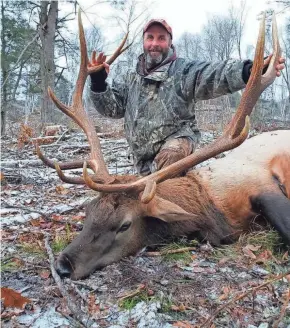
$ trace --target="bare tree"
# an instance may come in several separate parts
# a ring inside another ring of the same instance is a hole
[[[56,26],[58,14],[58,1],[41,1],[40,3],[39,24],[39,32],[41,43],[41,75],[42,93],[41,118],[42,122],[53,122],[53,105],[49,98],[48,91],[48,86],[50,86],[52,90],[54,90],[55,68],[54,58],[55,46],[55,38]]]
[[[213,60],[224,60],[230,58],[234,51],[236,46],[236,34],[238,22],[236,18],[229,16],[231,15],[224,16],[220,16],[214,15],[208,20],[208,24],[204,27],[202,32],[203,40],[204,51],[208,59]]]
[[[246,4],[246,0],[242,0],[240,1],[240,5],[238,8],[231,6],[229,10],[229,14],[231,18],[232,21],[236,21],[236,24],[233,24],[234,31],[236,43],[237,52],[238,52],[239,59],[242,59],[241,50],[241,42],[245,26],[246,19],[247,15]]]
[[[142,29],[145,23],[149,20],[150,10],[150,0],[145,3],[136,0],[127,0],[123,5],[116,8],[116,13],[113,17],[122,31],[122,36],[119,38],[123,37],[124,33],[130,31],[129,36],[126,43],[131,45],[116,63],[113,72],[112,76],[119,76],[126,77],[127,73],[135,66],[139,55],[142,51],[142,37],[143,39]]]
[[[176,44],[177,50],[179,55],[187,59],[192,59],[196,60],[200,59],[204,59],[202,55],[203,53],[202,51],[201,36],[197,34],[193,34],[186,32],[182,34],[182,35],[178,40]]]

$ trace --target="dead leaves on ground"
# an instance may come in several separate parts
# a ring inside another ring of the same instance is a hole
[[[22,123],[20,126],[20,129],[17,140],[18,142],[18,148],[20,149],[24,147],[24,145],[30,143],[33,136],[34,136],[35,132],[31,127],[27,125]]]
[[[3,303],[5,308],[14,308],[23,309],[27,303],[30,303],[31,301],[30,299],[22,296],[21,293],[17,292],[14,290],[9,288],[3,287],[1,287],[1,299],[5,300],[4,301]]]

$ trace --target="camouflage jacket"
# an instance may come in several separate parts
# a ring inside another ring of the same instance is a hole
[[[244,61],[230,60],[213,63],[197,61],[189,61],[182,58],[177,59],[162,66],[152,73],[145,76],[140,74],[137,66],[137,70],[129,74],[125,83],[113,82],[111,86],[107,83],[105,92],[91,92],[91,98],[95,107],[102,115],[114,118],[120,118],[124,117],[126,137],[134,156],[135,164],[139,167],[145,162],[153,159],[167,139],[185,136],[198,140],[200,135],[195,118],[195,103],[199,100],[206,100],[239,90],[245,87],[245,83],[242,78],[242,72],[244,65]]]

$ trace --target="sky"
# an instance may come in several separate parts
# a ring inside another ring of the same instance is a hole
[[[218,14],[226,14],[231,5],[240,9],[241,0],[162,0],[137,0],[145,6],[149,8],[150,13],[150,18],[164,18],[173,29],[173,44],[184,32],[199,33],[211,15]],[[112,11],[108,5],[104,4],[100,4],[96,5],[97,0],[78,0],[79,4],[86,13],[86,17],[83,16],[84,27],[92,26],[93,24],[100,25],[107,41],[112,42],[120,30],[120,27],[115,27],[111,20]],[[247,9],[246,24],[242,44],[245,52],[247,44],[255,45],[256,39],[258,34],[259,22],[257,19],[258,14],[265,10],[275,6],[269,4],[269,0],[246,0],[246,11]],[[285,14],[278,13],[277,19],[278,23],[278,29],[284,22]],[[73,28],[77,25],[74,23]]]

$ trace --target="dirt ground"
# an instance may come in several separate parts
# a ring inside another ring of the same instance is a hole
[[[1,213],[2,219],[1,272],[2,296],[7,295],[2,301],[2,327],[140,327],[212,327],[283,328],[290,327],[289,285],[290,275],[285,273],[290,270],[288,249],[282,245],[276,233],[272,230],[256,232],[244,237],[237,244],[219,249],[215,249],[210,245],[182,239],[168,245],[158,245],[154,248],[144,250],[135,257],[128,258],[94,273],[89,278],[79,281],[73,281],[66,279],[61,282],[63,289],[68,293],[68,297],[64,295],[52,276],[45,240],[46,235],[55,257],[82,228],[82,223],[85,218],[84,209],[85,203],[94,197],[93,192],[83,187],[61,183],[53,169],[48,168],[40,163],[31,145],[26,145],[19,150],[18,140],[10,138],[2,141],[2,185],[1,196],[2,200]],[[123,138],[103,138],[102,143],[111,172],[123,173],[134,172],[131,160],[128,156],[128,146]],[[83,135],[76,133],[69,133],[59,141],[44,148],[48,157],[56,157],[60,160],[84,157],[88,151]],[[177,254],[169,254],[170,250],[188,248]],[[78,314],[71,309],[70,303],[76,306]],[[280,273],[285,275],[282,279],[274,280]],[[204,144],[212,138],[207,134]]]

